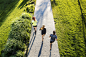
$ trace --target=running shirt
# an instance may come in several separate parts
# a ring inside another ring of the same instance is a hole
[[[32,22],[33,24],[31,25],[36,26],[37,24],[37,19],[36,21],[32,20]]]
[[[57,40],[57,36],[52,34],[50,34],[51,39],[49,40],[51,41],[55,41],[55,37]]]
[[[42,34],[46,34],[46,29],[45,27],[42,31],[41,29],[41,34],[44,35]]]

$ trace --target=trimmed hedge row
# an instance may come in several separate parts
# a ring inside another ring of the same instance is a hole
[[[62,57],[85,57],[85,41],[83,40],[85,40],[83,36],[84,35],[83,32],[84,31],[83,28],[82,16],[80,15],[82,14],[80,8],[79,3],[78,5],[78,0],[56,0],[54,5],[52,2],[52,7],[55,20],[56,24],[55,27],[56,25],[56,30],[58,38],[58,42],[60,55]]]

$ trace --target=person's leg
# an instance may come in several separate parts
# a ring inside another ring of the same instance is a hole
[[[42,36],[42,42],[43,40],[43,34]]]
[[[42,40],[43,42],[43,38],[45,35],[44,33],[42,36]]]
[[[53,41],[50,41],[50,49],[51,51]]]
[[[50,51],[51,49],[52,43],[50,43]]]
[[[34,26],[34,30],[36,31],[37,27]]]
[[[36,36],[36,31],[37,27],[33,27],[35,28],[35,34]]]

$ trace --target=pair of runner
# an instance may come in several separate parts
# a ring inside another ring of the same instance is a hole
[[[52,35],[51,33],[49,37],[51,37],[50,42],[50,51],[51,49],[52,44],[55,40],[56,39],[57,41],[57,35],[56,37],[55,32],[54,30]],[[35,36],[36,35],[37,23],[37,21],[35,17],[32,17],[32,24],[34,28],[35,32]],[[43,37],[44,37],[46,33],[46,29],[44,24],[40,29],[41,31],[42,39],[42,43],[43,41]]]

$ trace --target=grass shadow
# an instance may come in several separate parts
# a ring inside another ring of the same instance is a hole
[[[30,1],[28,0],[23,0],[23,1],[19,6],[18,8],[21,8],[19,9],[23,8],[27,1]]]
[[[12,11],[16,6],[16,4],[20,1],[18,0],[0,0],[0,27],[6,19],[6,18]]]
[[[51,6],[53,7],[58,5],[58,1],[55,1],[55,4],[52,0],[51,2]]]

